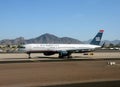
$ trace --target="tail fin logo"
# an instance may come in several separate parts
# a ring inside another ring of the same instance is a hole
[[[100,41],[100,37],[96,37],[96,41]]]

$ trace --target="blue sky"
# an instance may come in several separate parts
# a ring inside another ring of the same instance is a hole
[[[105,40],[111,40],[120,39],[120,0],[0,0],[0,40],[5,39],[13,39],[22,36],[26,38],[26,39],[33,38],[45,33],[50,33],[56,35],[60,37],[72,37],[83,41],[86,40],[93,38],[95,35],[99,30],[99,29],[103,29],[105,30],[103,38]]]

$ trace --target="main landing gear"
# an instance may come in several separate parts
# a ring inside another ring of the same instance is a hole
[[[30,57],[31,53],[26,53],[28,54],[28,58],[31,59],[31,55]]]
[[[72,58],[71,53],[63,54],[61,53],[60,52],[58,57],[61,58],[68,58],[66,59]]]

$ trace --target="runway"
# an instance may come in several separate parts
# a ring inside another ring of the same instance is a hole
[[[30,59],[29,59],[27,54],[23,53],[1,53],[0,56],[0,63],[15,63],[30,62],[53,62],[68,61],[95,61],[99,60],[97,61],[104,60],[120,60],[120,52],[98,52],[94,53],[94,55],[84,55],[80,53],[76,53],[72,54],[72,58],[69,59],[65,58],[58,58],[58,57],[57,53],[56,55],[48,56],[44,56],[44,55],[39,53],[35,54],[31,54],[32,58]]]
[[[80,85],[83,87],[101,87],[119,87],[120,85],[120,54],[119,52],[103,53],[99,52],[101,53],[96,53],[92,56],[93,55],[72,54],[73,58],[71,59],[58,59],[57,56],[59,55],[55,55],[48,57],[43,56],[45,55],[39,54],[32,54],[32,59],[28,59],[26,54],[0,54],[0,87],[36,87],[45,86],[50,87],[54,86],[61,87],[61,86],[66,87],[79,87]],[[116,64],[111,65],[110,62],[114,62]],[[100,85],[96,85],[96,83],[98,84]],[[106,81],[106,84],[102,84],[105,83]]]

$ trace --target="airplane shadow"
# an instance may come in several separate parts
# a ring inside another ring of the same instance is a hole
[[[46,58],[46,59],[50,58],[48,59],[58,59],[58,57],[49,57],[45,56],[45,57],[38,56],[36,57],[32,57],[34,58],[38,58],[42,59]]]
[[[69,59],[69,58],[58,58],[58,57],[50,57],[50,56],[48,57],[49,56],[41,57],[41,56],[33,57],[33,58],[39,58],[42,59],[43,58],[43,59],[46,58],[46,59]],[[83,57],[83,56],[72,56],[72,58],[89,58],[89,57]],[[71,59],[71,58],[70,59]]]

